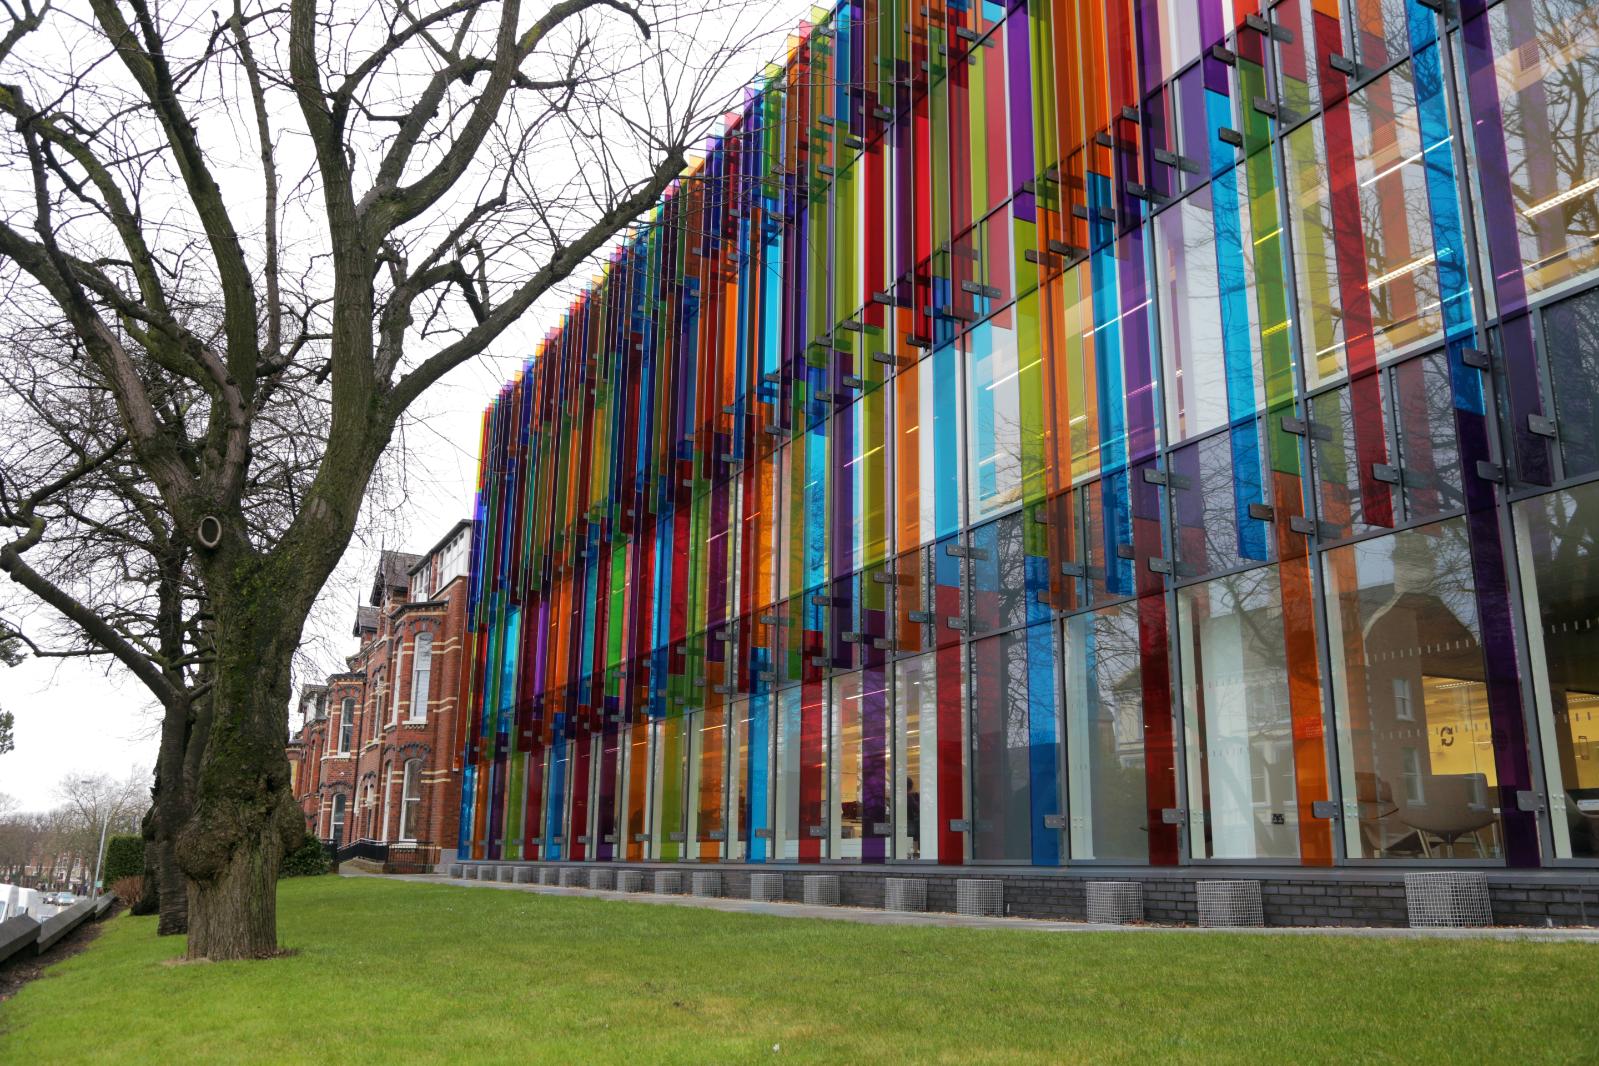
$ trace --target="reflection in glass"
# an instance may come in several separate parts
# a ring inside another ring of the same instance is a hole
[[[1449,367],[1445,352],[1439,351],[1402,363],[1392,370],[1392,386],[1398,426],[1399,473],[1405,517],[1409,522],[1422,521],[1456,511],[1464,505]]]
[[[1599,472],[1599,355],[1599,289],[1561,301],[1544,310],[1543,322],[1561,451],[1567,478]]]
[[[1076,860],[1107,860],[1143,863],[1149,860],[1149,829],[1145,761],[1143,687],[1138,618],[1139,601],[1131,601],[1099,611],[1074,615],[1065,621],[1065,645],[1068,805],[1071,857]]]
[[[1224,859],[1299,858],[1299,843],[1291,713],[1278,568],[1270,565],[1178,590],[1178,631],[1182,640],[1183,715],[1187,749],[1191,847],[1195,857]]]
[[[1058,799],[1046,794],[1033,795],[1033,786],[1054,793],[1057,780],[1057,703],[1051,626],[1044,624],[975,642],[970,646],[973,744],[972,773],[972,857],[979,861],[1054,863],[1059,859],[1057,831],[1033,822],[1035,805],[1041,813],[1058,811]]]
[[[773,855],[778,861],[797,861],[799,852],[800,826],[800,738],[802,693],[800,688],[788,688],[778,692],[773,698],[775,708],[776,744],[775,766],[776,770]]]
[[[1468,84],[1477,126],[1489,121],[1501,126],[1515,225],[1496,226],[1499,190],[1485,190],[1486,230],[1483,243],[1490,251],[1494,276],[1516,278],[1533,294],[1599,267],[1599,75],[1599,6],[1585,0],[1519,0],[1497,5],[1484,14],[1494,57],[1491,78],[1472,77]],[[1479,148],[1487,149],[1486,137],[1479,139]]]
[[[1335,549],[1324,555],[1328,619],[1348,855],[1365,858],[1500,858],[1502,851],[1494,751],[1466,525],[1463,519],[1450,520]]]
[[[1527,634],[1533,670],[1555,852],[1561,858],[1599,858],[1599,482],[1518,503],[1515,513],[1527,615]]]
[[[862,674],[858,671],[834,678],[831,683],[830,731],[831,747],[830,818],[830,858],[860,861],[862,854],[863,767],[862,762]]]

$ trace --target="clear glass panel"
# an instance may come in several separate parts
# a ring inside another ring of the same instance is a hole
[[[1190,794],[1190,843],[1194,857],[1224,859],[1299,858],[1299,840],[1291,713],[1278,568],[1269,565],[1178,590],[1178,630],[1182,643],[1183,706]]]
[[[966,335],[967,363],[967,478],[970,489],[970,519],[975,523],[1020,501],[1022,480],[1020,384],[1015,331],[994,318],[975,327]]]
[[[1594,101],[1599,98],[1599,5],[1573,0],[1520,0],[1495,6],[1485,14],[1494,57],[1493,78],[1473,77],[1469,83],[1476,126],[1494,122],[1501,127],[1511,205],[1503,205],[1500,190],[1485,189],[1486,234],[1495,276],[1514,278],[1518,265],[1527,291],[1538,292],[1599,267],[1599,139],[1594,136],[1599,120]],[[1488,151],[1490,139],[1478,131],[1477,148]],[[1514,237],[1508,219],[1497,225],[1508,209],[1514,210]]]
[[[1262,457],[1258,423],[1252,419],[1231,431],[1213,436],[1170,453],[1168,471],[1175,526],[1175,550],[1181,577],[1196,577],[1271,559],[1274,546],[1270,524],[1258,509],[1252,513],[1251,506],[1265,503],[1261,478]]]
[[[1518,503],[1515,513],[1527,615],[1527,634],[1534,679],[1555,852],[1561,858],[1599,858],[1599,626],[1594,625],[1595,604],[1599,602],[1599,482]]]
[[[1316,396],[1309,404],[1312,464],[1318,501],[1318,516],[1335,538],[1355,536],[1378,529],[1393,527],[1392,500],[1386,483],[1373,483],[1369,471],[1362,477],[1360,457],[1363,439],[1383,455],[1391,453],[1379,379],[1369,374],[1352,385]]]
[[[1149,859],[1149,832],[1145,758],[1143,689],[1138,600],[1097,611],[1073,616],[1065,621],[1065,647],[1068,804],[1071,858],[1078,860],[1106,860],[1142,863]]]
[[[799,855],[800,825],[800,739],[802,694],[800,688],[788,688],[777,693],[773,698],[776,711],[775,804],[773,853],[778,861],[796,861]]]
[[[965,697],[960,649],[952,648],[899,661],[894,668],[894,748],[893,791],[894,857],[901,860],[961,862],[964,842],[950,821],[965,818],[964,723]]]
[[[969,563],[971,578],[971,628],[974,633],[986,633],[1022,625],[1027,619],[1027,600],[1028,586],[1023,538],[1024,513],[1018,512],[973,531],[970,536]]]
[[[1405,859],[1500,858],[1502,850],[1493,741],[1466,526],[1460,518],[1330,550],[1323,557],[1347,848],[1349,856]]]
[[[1599,290],[1593,290],[1546,308],[1542,321],[1551,383],[1554,395],[1561,452],[1567,478],[1599,472]]]
[[[1053,646],[1048,625],[980,640],[970,645],[973,744],[972,767],[972,855],[976,861],[1055,861],[1035,854],[1033,834],[1053,834],[1054,830],[1033,825],[1035,759],[1039,787],[1050,788],[1057,779],[1052,769],[1058,756],[1055,721],[1057,713]]]
[[[1257,332],[1250,328],[1245,291],[1253,282],[1252,258],[1227,253],[1219,265],[1217,242],[1218,217],[1212,206],[1212,187],[1206,187],[1155,218],[1156,264],[1162,290],[1160,305],[1161,349],[1165,365],[1168,430],[1173,440],[1185,439],[1226,423],[1229,417],[1228,360],[1223,342],[1230,336],[1238,343],[1240,359],[1259,365],[1260,356]],[[1232,211],[1227,215],[1234,231],[1228,238],[1229,252],[1237,253],[1239,216],[1235,185],[1230,185]],[[1254,395],[1237,397],[1245,410],[1256,408]],[[1244,390],[1252,388],[1246,378]]]
[[[1394,367],[1391,381],[1398,426],[1400,475],[1406,518],[1410,521],[1424,520],[1459,510],[1464,505],[1452,390],[1447,356],[1441,350]]]
[[[1410,53],[1410,40],[1406,10],[1408,0],[1353,0],[1353,13],[1357,54],[1362,65],[1374,69],[1378,69]],[[1430,19],[1434,17],[1429,11],[1418,10],[1421,17]]]
[[[833,678],[831,684],[830,729],[831,749],[830,816],[830,858],[859,861],[862,857],[863,811],[862,678],[860,671]]]
[[[702,861],[714,861],[721,858],[728,835],[726,811],[727,710],[722,706],[709,706],[695,715],[698,725],[694,792],[697,796],[696,838],[698,842],[698,858]]]

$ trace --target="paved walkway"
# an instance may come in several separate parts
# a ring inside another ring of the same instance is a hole
[[[941,912],[904,913],[845,906],[819,906],[796,903],[762,902],[726,897],[702,897],[624,892],[452,878],[444,875],[383,875],[342,872],[342,877],[382,876],[386,879],[563,896],[579,896],[650,905],[690,907],[733,913],[747,913],[790,918],[809,918],[876,925],[1018,930],[1063,933],[1102,932],[1129,932],[1183,934],[1238,933],[1260,935],[1516,940],[1521,941],[1573,941],[1599,943],[1599,928],[1585,927],[1542,928],[1508,927],[1456,929],[1415,929],[1391,927],[1284,927],[1220,929],[1165,925],[1121,925],[1057,920],[965,916]]]

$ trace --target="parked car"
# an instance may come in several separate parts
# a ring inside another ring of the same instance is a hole
[[[76,902],[76,897],[72,892],[66,891],[47,894],[44,899],[44,903],[62,907],[70,906]]]

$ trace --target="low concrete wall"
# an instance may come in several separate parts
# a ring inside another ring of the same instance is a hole
[[[36,943],[40,929],[40,924],[30,916],[20,915],[0,922],[0,961],[7,959],[18,952]]]
[[[40,927],[36,947],[37,953],[42,954],[68,933],[93,916],[96,904],[95,899],[83,899],[48,919]]]

